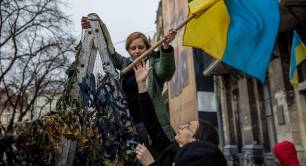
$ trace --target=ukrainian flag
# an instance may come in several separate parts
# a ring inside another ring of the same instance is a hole
[[[226,6],[223,0],[195,0],[189,3],[189,15],[196,15],[197,17],[188,22],[185,28],[183,39],[183,45],[202,49],[209,54],[215,57],[220,60],[224,53],[226,46],[227,34],[230,22],[230,17],[227,10]]]
[[[298,35],[296,31],[294,31],[293,36],[292,46],[291,50],[290,65],[290,72],[289,74],[290,82],[294,88],[295,88],[299,81],[298,79],[297,66],[301,63],[306,59],[306,48],[302,41]]]
[[[205,19],[194,19],[199,22],[192,26],[186,25],[183,40],[183,45],[199,48],[228,65],[260,80],[263,82],[265,77],[276,39],[279,27],[280,17],[278,0],[225,0],[225,8],[222,6],[223,0],[216,0],[217,2],[204,13],[201,17],[205,17]],[[201,29],[202,33],[194,30],[195,29]],[[204,16],[210,12],[210,16]],[[196,1],[206,1],[204,0],[193,0]],[[229,20],[229,25],[227,24]]]

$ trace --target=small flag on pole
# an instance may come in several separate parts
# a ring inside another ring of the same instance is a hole
[[[299,81],[298,78],[297,66],[305,60],[306,60],[306,48],[301,39],[298,35],[296,31],[294,31],[293,36],[293,38],[291,50],[290,65],[290,70],[289,74],[290,82],[294,88],[295,88]]]

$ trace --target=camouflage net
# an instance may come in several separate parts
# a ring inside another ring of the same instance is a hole
[[[68,87],[72,85],[71,76],[66,86],[64,94],[58,103],[57,112],[51,112],[34,121],[16,125],[13,133],[1,137],[0,142],[0,165],[137,165],[134,149],[138,143],[138,139],[135,128],[132,123],[131,119],[124,100],[116,95],[118,89],[114,88],[119,86],[116,80],[115,80],[107,74],[100,82],[96,89],[96,82],[95,78],[92,74],[88,83],[84,80],[79,85],[81,100],[83,102],[72,101]]]
[[[33,121],[15,125],[13,130],[0,136],[0,165],[106,165],[138,165],[135,156],[135,148],[139,142],[137,136],[135,127],[132,122],[130,115],[119,84],[118,75],[109,56],[115,52],[106,27],[97,15],[88,14],[91,27],[96,31],[86,29],[84,35],[76,49],[75,61],[71,65],[67,71],[68,78],[62,96],[59,100],[55,112],[51,112]],[[93,71],[93,63],[88,63],[95,61],[94,52],[98,49],[105,73],[105,76],[97,82],[94,75],[87,72]]]

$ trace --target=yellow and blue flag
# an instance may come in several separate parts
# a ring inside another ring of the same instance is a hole
[[[278,0],[266,0],[262,1],[256,0],[226,0],[226,9],[212,11],[216,5],[220,3],[220,0],[211,7],[202,15],[204,15],[209,12],[212,12],[210,17],[206,17],[206,19],[202,19],[198,29],[207,30],[207,33],[203,34],[195,34],[200,33],[191,29],[187,30],[189,22],[186,26],[183,39],[183,45],[192,46],[201,49],[224,63],[249,75],[257,78],[263,82],[265,78],[266,73],[275,43],[279,27],[280,17]],[[222,24],[222,20],[229,20],[230,22],[229,27],[226,23]],[[211,31],[212,27],[216,27],[212,33]],[[229,18],[226,17],[226,12],[228,12]],[[200,46],[197,41],[202,41]],[[194,45],[191,41],[197,42]],[[193,0],[197,2],[202,0]],[[194,39],[197,35],[198,39]],[[188,38],[193,35],[193,38]],[[221,17],[216,15],[222,15]]]
[[[227,10],[226,6],[223,0],[194,0],[189,3],[189,15],[196,15],[197,17],[188,22],[185,27],[183,39],[183,45],[190,46],[201,49],[220,60],[222,57],[226,48],[227,34],[230,22],[230,17]]]
[[[298,77],[297,66],[305,60],[306,60],[306,48],[301,39],[298,35],[296,31],[294,31],[293,36],[293,38],[291,50],[290,65],[290,70],[289,74],[290,82],[292,84],[295,88],[298,83]]]

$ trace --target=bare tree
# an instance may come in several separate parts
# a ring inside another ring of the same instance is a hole
[[[74,40],[68,28],[71,22],[67,16],[61,11],[66,4],[59,0],[0,0],[0,89],[4,92],[1,97],[0,108],[0,117],[4,110],[9,109],[12,113],[9,124],[6,131],[11,131],[15,119],[22,121],[25,115],[30,112],[33,113],[33,108],[38,96],[43,96],[47,91],[49,99],[45,102],[50,102],[56,93],[62,90],[65,75],[65,71],[70,61],[69,57],[73,57]]]

